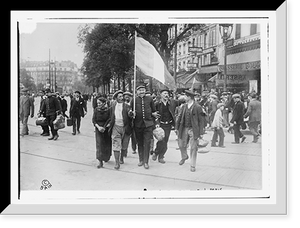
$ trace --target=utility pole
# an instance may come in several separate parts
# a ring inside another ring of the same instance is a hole
[[[49,51],[49,80],[48,78],[49,82],[50,88],[51,90],[51,69],[50,56],[50,48]]]

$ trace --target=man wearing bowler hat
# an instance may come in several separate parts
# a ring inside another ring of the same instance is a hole
[[[146,89],[144,85],[141,85],[136,88],[137,95],[135,99],[135,111],[134,108],[134,99],[131,103],[132,114],[134,118],[134,129],[137,141],[138,147],[139,161],[138,166],[144,166],[145,169],[149,169],[149,164],[148,164],[150,152],[150,147],[151,139],[153,138],[153,134],[154,120],[158,117],[158,113],[156,111],[155,107],[154,102],[151,96],[146,96]]]
[[[156,109],[157,110],[159,114],[158,123],[165,133],[165,136],[163,140],[157,142],[155,151],[152,157],[152,158],[155,162],[158,156],[158,162],[162,163],[163,164],[165,163],[164,156],[168,148],[168,142],[171,130],[174,125],[175,127],[175,110],[177,106],[177,102],[176,101],[172,99],[171,101],[170,96],[170,91],[167,89],[162,89],[160,92],[161,100],[155,103]]]
[[[186,102],[181,109],[177,118],[175,126],[175,129],[178,136],[178,143],[181,153],[181,160],[178,165],[183,165],[189,157],[187,154],[187,147],[189,142],[190,148],[190,155],[191,159],[190,166],[190,171],[195,173],[196,168],[196,164],[198,145],[198,139],[200,139],[204,133],[204,120],[203,116],[205,115],[201,107],[198,103],[194,101],[195,94],[187,89],[186,92]]]

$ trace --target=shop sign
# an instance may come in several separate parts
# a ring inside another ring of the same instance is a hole
[[[227,71],[245,71],[256,70],[260,69],[260,61],[256,61],[252,62],[243,63],[233,64],[228,64],[227,67]],[[219,65],[219,69],[220,71],[224,71],[224,65]]]
[[[188,52],[198,53],[202,53],[203,49],[202,47],[188,47]]]

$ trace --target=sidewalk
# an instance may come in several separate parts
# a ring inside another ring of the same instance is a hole
[[[182,167],[178,163],[181,158],[176,139],[176,135],[172,130],[167,151],[165,157],[166,163],[162,164],[152,160],[150,155],[149,167],[148,171],[142,167],[138,167],[138,154],[132,154],[131,148],[128,149],[128,156],[119,171],[114,170],[114,160],[113,155],[108,163],[104,163],[104,168],[96,169],[97,164],[95,146],[94,128],[91,121],[92,115],[91,102],[88,102],[88,114],[82,119],[81,134],[73,136],[71,127],[67,127],[59,131],[59,137],[57,141],[49,141],[46,137],[40,136],[41,127],[35,125],[36,117],[29,119],[29,136],[20,137],[21,190],[39,190],[41,186],[41,181],[47,179],[53,186],[48,190],[167,190],[202,190],[206,188],[239,189],[262,189],[262,170],[261,141],[255,144],[251,142],[253,137],[245,132],[247,138],[245,142],[237,145],[231,144],[234,135],[225,132],[225,148],[209,147],[210,152],[203,154],[198,153],[197,160],[196,172],[190,172],[189,159]],[[208,131],[203,138],[210,140],[213,132]],[[40,101],[36,99],[35,104],[37,109]]]

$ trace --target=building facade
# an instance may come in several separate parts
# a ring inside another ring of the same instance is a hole
[[[170,68],[174,67],[174,61],[176,55],[177,65],[176,70],[176,80],[178,88],[190,88],[193,84],[193,88],[200,91],[214,89],[222,92],[224,85],[224,69],[225,47],[221,36],[219,24],[205,24],[190,30],[182,39],[177,42],[177,52],[172,51],[173,57],[170,62]],[[226,53],[227,62],[226,66],[227,72],[226,76],[227,80],[226,87],[233,92],[238,92],[242,90],[249,91],[253,90],[260,92],[260,28],[259,24],[233,24],[230,37],[227,39],[232,41],[231,45],[227,46]],[[174,27],[168,31],[170,39],[175,39],[175,30]],[[178,24],[177,26],[178,36],[187,25]]]
[[[35,83],[38,88],[50,88],[55,91],[59,91],[61,93],[68,93],[72,91],[73,82],[77,80],[79,75],[78,69],[76,64],[70,61],[50,61],[50,65],[48,61],[22,61],[21,64],[21,68],[24,68],[30,75],[34,80]]]

